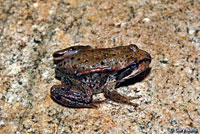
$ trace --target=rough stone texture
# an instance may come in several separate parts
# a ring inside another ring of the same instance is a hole
[[[34,133],[38,134],[55,133],[117,133],[121,134],[136,133],[169,133],[169,129],[184,129],[188,128],[200,131],[200,22],[200,0],[152,0],[148,1],[144,0],[117,0],[113,1],[103,0],[64,0],[60,1],[50,0],[45,0],[41,1],[37,0],[30,1],[22,0],[5,0],[0,1],[0,133]],[[149,52],[152,56],[151,71],[147,77],[139,82],[117,89],[119,92],[128,96],[136,96],[141,95],[141,98],[133,100],[140,105],[136,110],[131,106],[120,104],[110,101],[100,104],[98,109],[73,109],[63,107],[52,101],[49,95],[49,90],[52,85],[61,83],[54,78],[54,67],[51,54],[55,51],[66,47],[78,45],[90,45],[95,48],[110,47],[130,44],[135,43],[140,48]]]

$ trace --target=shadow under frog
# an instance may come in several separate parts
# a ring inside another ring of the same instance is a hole
[[[105,97],[119,103],[125,103],[133,106],[137,106],[130,101],[134,97],[126,97],[119,94],[115,89],[121,85],[120,83],[124,83],[128,79],[134,78],[144,71],[149,69],[149,65],[151,61],[151,57],[149,53],[140,49],[134,44],[131,44],[127,46],[121,46],[112,48],[108,48],[94,49],[89,46],[76,46],[57,51],[53,54],[54,62],[56,65],[55,73],[57,79],[61,80],[62,85],[55,85],[50,89],[51,98],[56,102],[62,105],[67,107],[80,108],[96,108],[95,102],[93,100],[93,95],[100,93],[104,93]]]

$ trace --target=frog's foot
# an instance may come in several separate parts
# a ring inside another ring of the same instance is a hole
[[[135,109],[138,105],[139,104],[133,103],[130,101],[137,98],[133,97],[125,97],[119,94],[117,91],[113,90],[112,91],[106,90],[104,93],[104,95],[105,97],[110,99],[111,100],[116,102],[121,103],[127,104],[135,107]]]
[[[53,100],[59,104],[60,104],[67,107],[80,108],[96,108],[98,107],[93,104],[92,103],[92,96],[87,94],[80,91],[75,88],[64,85],[54,85],[51,89],[50,91],[51,97]]]

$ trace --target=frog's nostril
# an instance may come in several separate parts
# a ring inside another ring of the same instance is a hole
[[[146,58],[142,61],[145,62],[151,63],[149,62],[151,62],[151,58]]]
[[[150,54],[147,53],[143,61],[148,62],[146,61],[151,62],[151,58],[152,59]]]
[[[151,63],[151,59],[149,58],[145,58],[144,60],[145,62],[150,61]]]
[[[148,56],[148,59],[151,63],[151,58],[152,60],[150,53]]]

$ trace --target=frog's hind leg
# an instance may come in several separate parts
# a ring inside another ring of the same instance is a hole
[[[62,85],[56,85],[51,88],[51,98],[58,103],[62,105],[67,107],[86,108],[93,108],[97,107],[93,104],[92,100],[92,97],[93,93],[91,88],[88,86],[82,83],[78,80],[74,78],[75,77],[68,75],[66,75],[61,77]]]
[[[84,93],[80,91],[75,88],[69,86],[63,85],[55,85],[51,88],[50,92],[51,94],[51,98],[56,102],[59,104],[60,104],[67,107],[80,108],[96,108],[96,106],[91,102],[92,100],[92,95],[90,94]]]
[[[56,79],[61,80],[62,76],[64,75],[62,71],[58,68],[56,68],[55,71],[56,76],[55,77]]]

